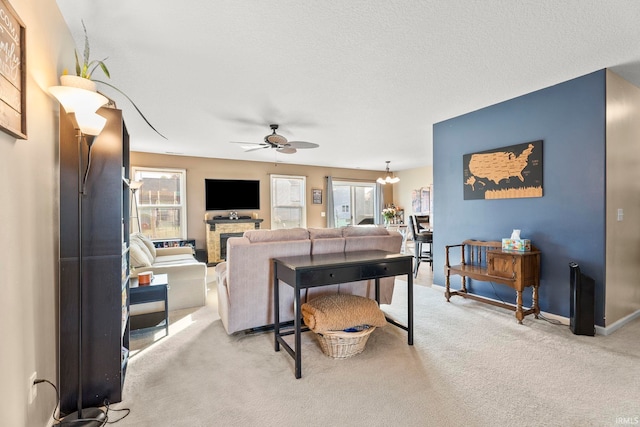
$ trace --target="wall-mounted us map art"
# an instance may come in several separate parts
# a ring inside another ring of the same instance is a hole
[[[493,149],[481,152],[463,155],[463,168],[464,200],[479,199],[493,199],[543,197],[542,150],[542,140]]]

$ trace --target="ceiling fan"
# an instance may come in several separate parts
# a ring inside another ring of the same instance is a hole
[[[241,144],[245,150],[245,152],[249,152],[267,148],[275,149],[278,152],[286,154],[292,154],[297,152],[297,149],[307,149],[320,147],[319,145],[314,143],[302,141],[289,141],[283,136],[275,133],[279,126],[278,124],[270,124],[270,128],[272,129],[272,133],[264,137],[264,142],[257,143],[247,142],[240,142],[230,141],[233,143]]]

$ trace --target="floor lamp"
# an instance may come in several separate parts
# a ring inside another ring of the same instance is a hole
[[[136,192],[142,187],[143,181],[131,181],[129,184],[130,191],[132,192],[132,200],[130,216],[131,221],[134,217],[137,221],[136,221],[138,228],[138,232],[141,232],[141,224],[139,215],[138,204],[136,196]],[[135,216],[133,216],[133,211],[135,207]]]
[[[96,136],[101,132],[106,123],[106,119],[96,113],[97,109],[108,102],[107,98],[95,92],[73,87],[61,86],[56,86],[49,89],[50,93],[58,100],[72,121],[77,132],[78,152],[78,225],[77,229],[78,237],[78,300],[77,304],[78,314],[78,350],[77,354],[78,360],[78,375],[76,412],[69,414],[60,421],[59,425],[88,426],[103,425],[106,421],[106,414],[101,408],[83,408],[83,306],[82,302],[83,298],[83,204],[86,193],[86,184],[91,165],[91,148]],[[86,162],[82,160],[84,155],[83,143],[87,144]]]

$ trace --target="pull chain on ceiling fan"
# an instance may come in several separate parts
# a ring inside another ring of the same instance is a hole
[[[275,133],[279,126],[278,124],[271,124],[272,133],[264,137],[264,142],[259,143],[245,142],[240,142],[230,141],[233,143],[241,144],[245,150],[245,152],[249,152],[267,148],[275,149],[278,152],[286,154],[293,154],[297,152],[297,149],[310,149],[319,147],[319,145],[314,143],[302,141],[289,141],[283,136]]]

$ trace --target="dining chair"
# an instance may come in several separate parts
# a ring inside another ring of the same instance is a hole
[[[414,242],[414,257],[415,261],[414,266],[414,277],[417,277],[419,266],[422,261],[428,262],[433,270],[432,248],[433,240],[433,231],[420,231],[418,227],[418,222],[415,215],[409,216],[409,220]],[[426,248],[423,246],[429,246]]]

